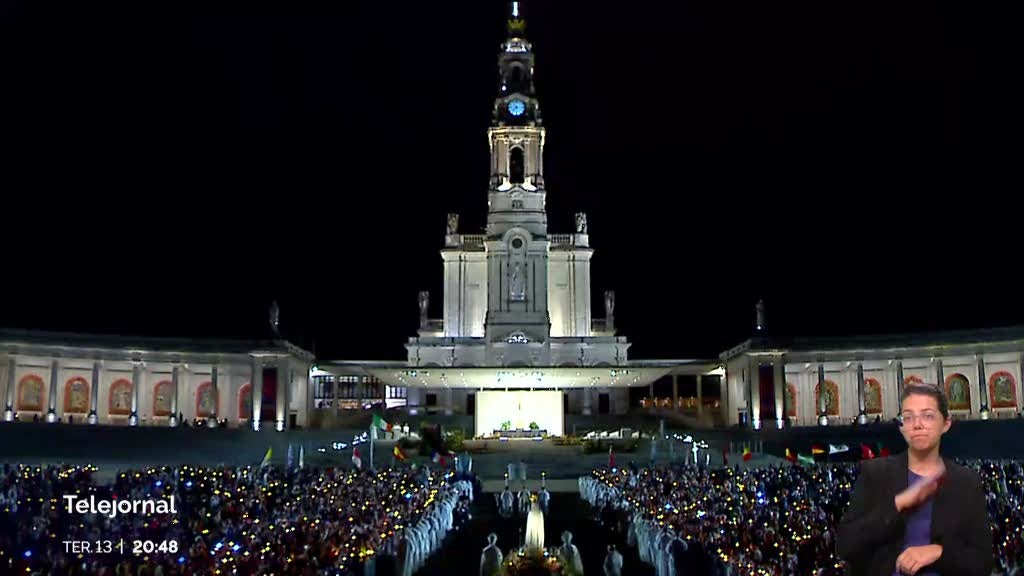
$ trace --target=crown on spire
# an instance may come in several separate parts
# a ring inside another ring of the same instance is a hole
[[[525,31],[526,23],[522,17],[521,2],[515,0],[511,2],[511,14],[508,23],[508,30],[510,34],[520,34]]]

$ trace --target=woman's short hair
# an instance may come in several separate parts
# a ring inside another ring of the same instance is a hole
[[[902,411],[902,405],[905,399],[911,395],[922,395],[931,397],[936,400],[939,410],[945,419],[949,419],[949,408],[947,398],[942,388],[938,385],[927,383],[912,383],[904,386],[900,399],[900,406]]]

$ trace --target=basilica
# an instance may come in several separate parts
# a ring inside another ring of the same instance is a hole
[[[550,435],[564,435],[566,415],[609,416],[645,411],[675,417],[694,426],[754,428],[845,424],[895,418],[902,386],[911,382],[933,382],[945,387],[954,419],[1014,418],[1021,411],[1021,378],[1024,373],[1024,327],[961,332],[822,339],[779,339],[768,336],[762,304],[758,304],[753,337],[711,359],[637,359],[629,356],[630,341],[616,330],[614,290],[590,283],[593,257],[586,213],[576,213],[573,230],[549,230],[544,175],[545,129],[534,79],[535,57],[517,1],[513,2],[505,40],[500,46],[492,121],[487,129],[490,176],[486,189],[486,233],[462,234],[458,214],[449,214],[439,262],[444,279],[440,318],[430,318],[431,294],[419,293],[419,331],[406,341],[407,356],[391,362],[318,359],[278,335],[275,311],[271,313],[272,338],[250,341],[140,338],[0,330],[0,394],[4,419],[89,425],[178,426],[184,422],[252,428],[331,427],[347,412],[381,404],[408,414],[472,415],[476,435],[513,430],[540,430]],[[680,379],[696,384],[690,393],[680,393]]]

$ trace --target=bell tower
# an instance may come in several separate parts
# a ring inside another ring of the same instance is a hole
[[[486,333],[488,340],[546,341],[550,332],[547,291],[548,234],[543,169],[544,130],[534,84],[534,55],[531,44],[525,38],[526,23],[521,2],[512,1],[507,27],[508,35],[498,56],[499,85],[488,135],[490,151],[490,174],[486,236],[488,283]]]

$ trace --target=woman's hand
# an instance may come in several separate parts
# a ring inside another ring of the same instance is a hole
[[[901,512],[907,510],[912,509],[924,503],[934,496],[945,477],[946,471],[944,465],[939,471],[932,475],[923,478],[913,485],[905,489],[895,497],[895,505],[897,510]]]
[[[903,574],[914,575],[923,567],[932,564],[939,559],[942,553],[942,546],[937,544],[909,547],[900,554],[896,561],[896,568],[899,573]]]

